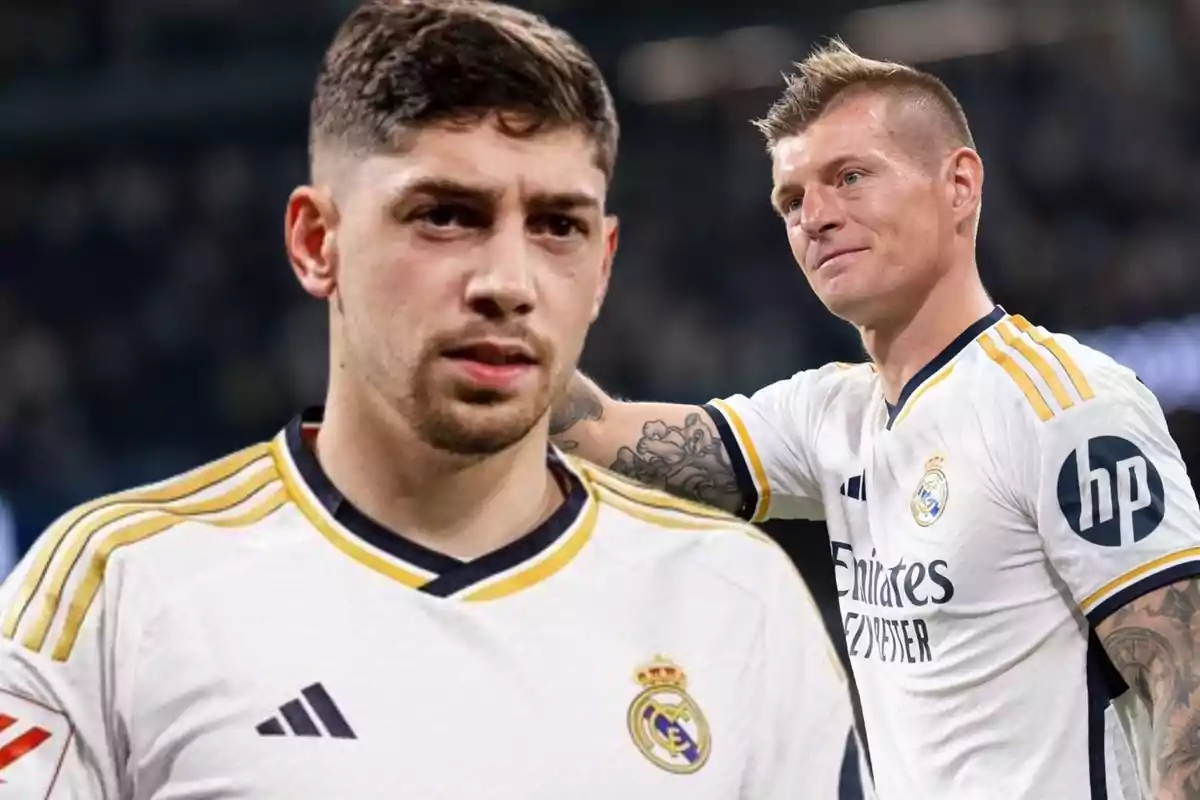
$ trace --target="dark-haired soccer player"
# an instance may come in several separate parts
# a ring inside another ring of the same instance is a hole
[[[464,0],[379,0],[352,13],[326,54],[311,111],[312,184],[295,190],[286,209],[287,252],[303,288],[329,306],[332,361],[326,407],[297,417],[276,439],[162,483],[86,503],[52,525],[0,594],[0,798],[202,798],[539,800],[834,798],[850,708],[817,613],[786,557],[742,522],[572,462],[548,446],[548,405],[570,377],[607,284],[616,230],[604,207],[618,140],[612,100],[594,62],[573,39],[538,18],[502,5]]]

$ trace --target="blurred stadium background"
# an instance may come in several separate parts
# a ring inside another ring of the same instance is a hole
[[[656,0],[522,0],[581,37],[606,70],[619,103],[624,130],[613,204],[625,226],[610,299],[588,345],[584,367],[609,389],[627,397],[691,401],[753,389],[823,361],[861,359],[856,334],[823,311],[791,260],[781,226],[768,207],[769,167],[759,136],[748,123],[775,98],[783,71],[823,36],[838,34],[867,55],[916,62],[944,78],[963,101],[988,169],[979,261],[987,284],[1004,307],[1105,350],[1138,373],[1161,400],[1193,475],[1200,475],[1200,90],[1200,0],[935,0],[879,2],[771,0],[687,4]],[[307,101],[319,56],[353,0],[0,0],[0,576],[53,517],[84,498],[168,475],[274,433],[297,409],[321,400],[326,372],[325,310],[298,290],[283,255],[280,224],[287,191],[305,178]],[[771,525],[812,582],[834,630],[838,623],[827,544],[815,525]]]
[[[885,3],[773,0],[683,4],[656,0],[529,0],[523,3],[570,29],[589,46],[609,75],[622,115],[623,139],[613,204],[625,224],[612,293],[588,346],[584,366],[610,390],[634,398],[694,401],[759,387],[807,366],[862,357],[853,331],[824,313],[791,260],[781,226],[768,207],[769,167],[759,136],[748,123],[776,97],[782,72],[823,36],[839,34],[865,54],[919,63],[943,77],[964,102],[988,169],[980,264],[997,301],[1045,326],[1076,335],[1133,368],[1160,397],[1193,475],[1200,474],[1200,66],[1200,0],[933,0]],[[170,474],[274,433],[297,409],[321,400],[326,372],[325,309],[299,292],[282,253],[281,224],[286,192],[304,179],[307,102],[318,58],[352,0],[2,0],[0,24],[0,573],[54,516],[83,498]],[[787,542],[835,616],[826,544],[785,525],[772,529]]]

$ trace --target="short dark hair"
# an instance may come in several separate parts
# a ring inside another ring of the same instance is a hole
[[[936,112],[948,137],[956,145],[974,148],[974,141],[964,112],[958,100],[946,85],[934,75],[900,63],[872,60],[859,55],[838,38],[814,50],[804,61],[795,65],[798,72],[787,77],[784,93],[772,106],[765,117],[753,123],[767,137],[768,149],[772,149],[781,139],[802,133],[842,96],[856,90],[893,94],[914,99]]]
[[[311,106],[309,153],[314,159],[318,147],[327,143],[372,153],[396,146],[404,134],[435,123],[476,120],[497,112],[506,132],[520,137],[548,127],[581,126],[596,145],[598,166],[611,178],[618,143],[618,125],[612,97],[596,62],[574,38],[537,15],[487,0],[368,0],[342,23],[322,62]]]

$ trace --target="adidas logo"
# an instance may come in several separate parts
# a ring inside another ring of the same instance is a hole
[[[866,487],[865,472],[852,477],[842,484],[840,488],[840,495],[865,502],[867,500],[866,491]]]
[[[284,736],[289,735],[282,722],[286,722],[292,734],[307,737],[320,737],[324,735],[319,729],[313,719],[313,714],[319,719],[328,735],[334,738],[353,739],[357,738],[347,721],[322,684],[316,683],[302,690],[302,698],[296,698],[279,707],[279,716],[272,716],[255,727],[261,736]]]

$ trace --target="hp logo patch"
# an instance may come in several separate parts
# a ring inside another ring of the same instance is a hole
[[[1165,513],[1164,487],[1161,477],[1154,465],[1135,444],[1121,437],[1103,436],[1093,438],[1070,454],[1063,463],[1058,477],[1057,492],[1060,508],[1072,530],[1091,543],[1107,547],[1116,547],[1140,541],[1151,534],[1161,522]]]

